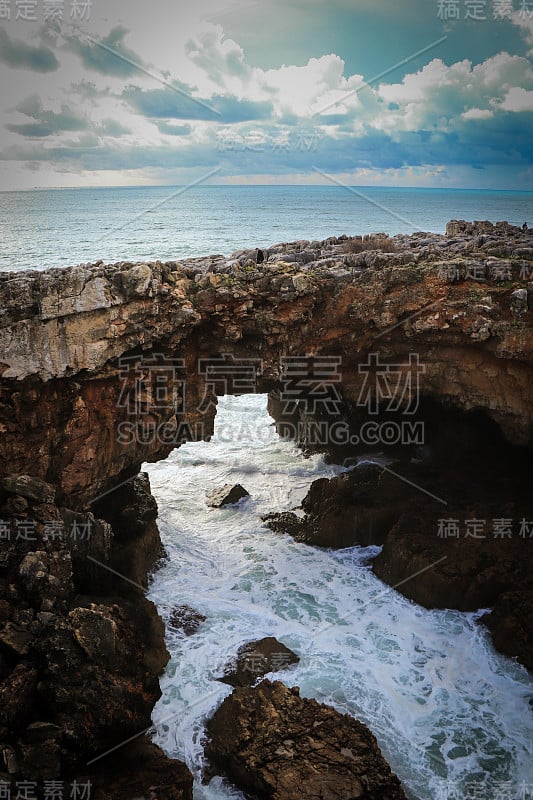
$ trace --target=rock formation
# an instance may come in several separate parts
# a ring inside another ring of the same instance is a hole
[[[206,500],[207,505],[214,508],[218,508],[229,505],[235,504],[245,497],[249,496],[249,492],[239,484],[225,484],[225,485],[208,493]]]
[[[261,267],[249,263],[254,251],[226,261],[223,257],[151,264],[85,265],[68,269],[0,274],[0,375],[1,453],[4,472],[42,477],[57,487],[59,499],[81,506],[126,478],[137,474],[141,462],[163,458],[185,438],[208,438],[211,433],[217,392],[270,391],[283,382],[283,358],[306,355],[338,358],[339,390],[343,403],[357,408],[368,372],[358,368],[377,352],[384,362],[408,368],[409,354],[416,353],[423,368],[419,376],[420,395],[463,410],[481,409],[517,444],[531,445],[533,437],[531,304],[533,288],[533,236],[513,226],[482,224],[462,234],[453,224],[453,236],[416,234],[394,237],[395,252],[368,250],[352,253],[348,237],[271,247]],[[232,380],[223,363],[248,359],[248,372]],[[166,378],[166,397],[158,396],[158,380]]]
[[[168,624],[171,629],[176,631],[180,631],[187,636],[193,635],[198,629],[201,623],[206,621],[206,617],[202,614],[189,606],[185,605],[178,605],[172,610]]]
[[[260,640],[249,642],[240,647],[234,662],[228,665],[224,675],[218,679],[235,687],[253,685],[261,677],[268,673],[277,671],[299,662],[299,657],[282,643],[278,641],[273,637],[267,637]]]
[[[405,796],[399,781],[383,758],[374,736],[363,724],[311,699],[300,698],[298,687],[288,688],[281,683],[264,680],[258,686],[237,688],[222,704],[207,725],[208,741],[205,748],[207,758],[240,788],[258,798],[277,800],[354,800],[404,800]]]
[[[186,440],[210,439],[218,394],[270,391],[270,406],[280,426],[307,447],[324,447],[350,458],[370,444],[360,436],[362,423],[383,412],[377,388],[380,368],[407,384],[393,418],[403,425],[418,394],[421,402],[415,421],[426,423],[451,412],[468,421],[463,430],[492,429],[511,447],[530,451],[533,441],[533,239],[530,232],[505,224],[451,222],[445,236],[430,234],[362,239],[344,237],[276,245],[264,251],[264,262],[256,264],[256,250],[181,262],[90,264],[67,269],[0,274],[0,750],[0,778],[8,781],[28,771],[64,775],[113,773],[118,789],[108,780],[100,796],[120,798],[129,759],[125,750],[84,768],[91,759],[147,728],[159,690],[157,678],[166,661],[162,623],[143,593],[148,573],[162,553],[147,478],[138,475],[143,462],[161,459]],[[370,519],[385,543],[379,575],[392,582],[431,558],[426,530],[411,526],[413,540],[390,538],[388,520],[376,513],[379,491],[360,486],[361,531]],[[522,610],[530,607],[528,583],[520,584],[518,601],[489,558],[484,578],[473,582],[471,602],[491,584],[496,607],[491,625],[498,646],[528,639]],[[139,735],[144,775],[155,787],[162,757]],[[164,797],[190,797],[190,774],[175,763],[175,789]],[[496,514],[485,489],[480,502],[462,497],[461,512]],[[446,587],[455,576],[442,568],[436,584]],[[466,473],[459,468],[458,483],[466,484]],[[386,557],[388,547],[397,548],[393,559]]]
[[[55,504],[55,487],[28,475],[6,477],[0,485],[0,515],[2,519],[0,567],[0,779],[16,793],[21,780],[42,786],[41,781],[68,780],[92,787],[90,796],[99,800],[126,800],[135,788],[140,796],[153,789],[153,798],[192,799],[192,776],[182,763],[168,760],[143,734],[151,725],[152,708],[161,695],[158,678],[168,660],[163,625],[154,605],[144,597],[143,585],[161,547],[155,520],[157,513],[145,473],[107,496],[105,514],[113,525],[89,512],[75,512]]]

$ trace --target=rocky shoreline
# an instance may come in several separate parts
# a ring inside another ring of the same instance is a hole
[[[436,440],[431,441],[437,450],[420,459],[395,461],[384,467],[364,461],[338,478],[315,480],[303,502],[304,517],[288,512],[270,514],[264,520],[272,530],[289,534],[299,541],[315,546],[335,548],[378,545],[382,548],[372,562],[373,572],[385,583],[426,608],[447,608],[469,611],[488,608],[493,609],[480,619],[491,631],[496,648],[533,671],[533,580],[531,574],[533,554],[533,502],[530,485],[533,464],[530,455],[497,441],[497,434],[493,431],[493,441],[478,442],[477,459],[462,445],[452,451],[453,458],[440,459]]]
[[[306,449],[327,449],[334,460],[356,459],[369,450],[382,451],[384,442],[352,441],[372,415],[361,399],[366,379],[361,364],[377,369],[376,355],[406,378],[414,352],[423,366],[417,386],[420,398],[415,419],[426,426],[423,444],[394,443],[382,468],[359,466],[340,478],[313,486],[304,504],[305,518],[274,518],[269,522],[316,546],[382,543],[374,568],[380,578],[429,607],[494,608],[487,620],[497,647],[533,670],[531,615],[533,588],[528,571],[533,540],[533,510],[528,485],[533,435],[533,235],[509,224],[450,222],[446,234],[383,235],[280,244],[266,250],[259,265],[256,250],[179,262],[79,266],[61,271],[0,273],[0,780],[13,786],[22,779],[35,783],[35,797],[44,797],[44,781],[92,782],[91,797],[102,800],[136,797],[192,798],[192,776],[183,764],[166,758],[145,734],[160,693],[158,678],[168,659],[162,621],[144,594],[148,576],[162,554],[155,503],[141,463],[161,459],[187,439],[210,439],[218,393],[270,392],[270,409],[280,430],[295,436]],[[323,357],[339,367],[339,379],[321,399],[327,415],[319,413],[311,392],[300,391],[288,412],[283,403],[283,359],[304,357],[308,368]],[[299,703],[296,691],[262,683],[266,705],[279,693],[281,703]],[[410,390],[391,417],[377,409],[379,422],[401,421],[414,396]],[[242,783],[260,796],[274,796],[274,783],[257,784],[259,772]],[[390,796],[364,786],[354,772],[349,796]],[[486,520],[485,538],[464,535],[468,520]],[[238,374],[213,368],[246,362],[248,372]],[[318,422],[326,438],[311,441]],[[332,434],[332,424],[349,435],[347,440]],[[165,374],[165,392],[158,394],[160,374]]]
[[[155,519],[157,511],[145,473],[106,497],[106,515],[113,523],[89,513],[75,512],[55,504],[55,487],[39,479],[23,476],[5,478],[0,484],[0,505],[4,528],[12,533],[10,539],[2,539],[0,622],[0,770],[0,785],[10,787],[14,797],[24,781],[29,782],[33,797],[44,797],[51,782],[60,780],[66,792],[73,785],[90,786],[90,797],[104,800],[148,795],[152,789],[173,800],[192,799],[192,776],[182,763],[168,759],[142,732],[150,728],[152,708],[161,695],[158,679],[168,660],[163,625],[154,605],[146,599],[143,587],[162,550]]]

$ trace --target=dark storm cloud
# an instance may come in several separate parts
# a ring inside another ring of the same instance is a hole
[[[107,76],[123,78],[128,78],[144,68],[143,61],[136,53],[125,46],[123,40],[128,30],[121,26],[115,26],[108,35],[98,41],[94,40],[87,42],[75,36],[68,37],[67,42],[68,49],[78,55],[86,68]]]
[[[72,113],[64,104],[59,112],[45,110],[40,99],[37,95],[32,95],[18,105],[15,110],[33,120],[32,122],[17,124],[6,124],[7,130],[29,138],[44,137],[67,131],[79,131],[88,129],[90,122]]]
[[[214,137],[208,142],[191,142],[181,137],[178,146],[167,145],[121,146],[110,141],[103,144],[96,139],[80,138],[79,142],[46,149],[34,145],[12,146],[0,152],[0,160],[43,161],[60,164],[68,170],[137,169],[151,167],[167,169],[197,167],[221,166],[224,174],[246,174],[267,172],[279,175],[309,171],[313,167],[332,174],[363,168],[378,169],[398,169],[403,167],[460,166],[507,166],[511,169],[525,169],[533,163],[533,149],[530,132],[533,121],[533,112],[500,113],[495,119],[465,120],[449,131],[408,131],[391,134],[369,128],[358,138],[347,135],[338,138],[325,134],[315,140],[310,131],[303,130],[290,136],[286,147],[278,146],[273,136],[275,129],[265,129],[265,140],[245,147],[221,145]]]
[[[164,120],[153,120],[161,133],[174,136],[185,136],[191,133],[191,127],[189,124],[179,125],[173,125]]]
[[[273,110],[272,103],[263,101],[239,100],[233,96],[216,95],[205,102],[205,106],[198,104],[191,98],[173,91],[169,88],[163,89],[143,90],[135,86],[130,86],[123,92],[123,97],[136,111],[149,118],[185,119],[196,120],[219,121],[231,123],[255,120],[267,120],[272,116]]]
[[[18,39],[11,39],[4,29],[0,27],[0,62],[14,68],[31,70],[42,73],[52,72],[58,69],[59,63],[55,55],[52,50],[45,46],[35,46],[29,45]]]

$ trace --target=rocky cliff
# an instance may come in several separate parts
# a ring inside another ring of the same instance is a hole
[[[436,419],[449,419],[454,443],[480,430],[513,453],[529,453],[533,442],[533,236],[507,224],[452,222],[445,236],[426,234],[333,239],[274,245],[258,266],[254,250],[179,262],[96,264],[45,271],[0,274],[0,694],[2,698],[0,779],[13,780],[33,765],[38,778],[90,774],[103,797],[121,797],[129,762],[120,749],[111,761],[90,761],[146,728],[159,691],[157,677],[165,662],[163,633],[154,610],[142,595],[147,573],[160,553],[153,501],[139,471],[143,462],[161,459],[184,440],[210,438],[218,393],[271,392],[271,408],[281,425],[308,446],[317,446],[345,459],[367,449],[399,449],[409,460],[429,446],[438,471],[442,451],[432,438],[412,437],[414,421],[432,432]],[[127,749],[143,767],[146,785],[160,787],[160,797],[190,797],[190,775],[175,763],[174,795],[157,777],[159,755],[141,738],[141,753]],[[517,610],[503,580],[501,609],[493,624],[496,642],[510,639],[503,622]],[[479,515],[497,513],[481,496],[461,507]],[[420,562],[403,546],[399,576]],[[382,577],[395,583],[397,576],[383,568]],[[484,468],[474,457],[467,469]],[[105,770],[116,777],[114,789]],[[389,442],[389,430],[401,432]]]
[[[419,395],[466,411],[479,408],[495,421],[510,441],[531,446],[533,438],[532,370],[533,236],[505,224],[451,225],[447,236],[417,234],[365,242],[345,239],[279,245],[266,252],[267,261],[256,266],[252,252],[177,263],[90,265],[43,272],[5,273],[0,276],[0,409],[2,469],[13,474],[29,472],[56,485],[60,498],[81,506],[125,476],[136,474],[141,462],[162,458],[186,436],[210,436],[215,406],[205,398],[218,389],[199,361],[228,354],[238,360],[257,359],[260,364],[254,385],[243,390],[270,390],[282,383],[281,357],[326,356],[339,359],[339,390],[345,404],[358,405],[366,374],[358,369],[374,352],[385,362],[409,367],[409,354],[416,354],[423,368],[419,375]],[[166,363],[174,389],[156,403],[153,398],[158,378]],[[143,413],[137,395],[132,408],[131,395],[142,385],[148,413]],[[394,252],[382,251],[384,240]]]

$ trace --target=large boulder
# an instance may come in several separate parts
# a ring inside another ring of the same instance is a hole
[[[145,736],[139,736],[95,763],[87,772],[78,779],[79,783],[91,782],[90,800],[131,800],[135,797],[139,800],[193,800],[193,777],[186,765],[177,760],[168,758],[160,749]]]
[[[373,734],[360,722],[312,699],[300,698],[298,687],[288,688],[281,683],[265,680],[255,687],[239,687],[224,701],[207,724],[208,739],[205,750],[207,757],[214,767],[222,772],[242,790],[258,798],[272,800],[403,800],[405,796],[399,781],[383,758]]]
[[[291,512],[285,512],[266,515],[263,519],[272,531],[289,533],[298,541],[317,546],[339,548],[352,546],[356,543],[363,545],[381,545],[395,520],[395,508],[389,504],[378,504],[373,502],[372,494],[383,471],[378,465],[369,464],[358,466],[352,471],[330,479],[322,478],[313,482],[307,495],[302,502],[302,508],[306,515],[302,518]]]

